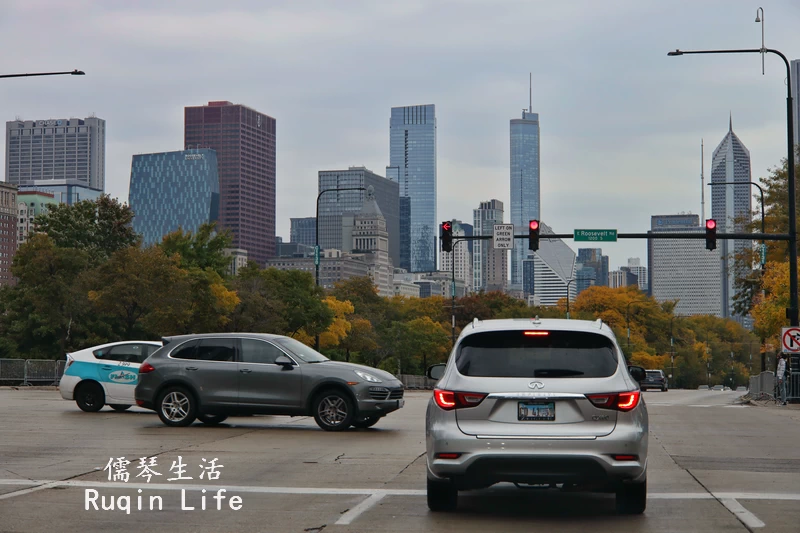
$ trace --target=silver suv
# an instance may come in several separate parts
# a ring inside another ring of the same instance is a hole
[[[389,373],[366,366],[332,361],[297,340],[279,335],[230,333],[177,336],[163,338],[163,346],[146,359],[139,369],[139,381],[134,393],[137,405],[156,411],[163,423],[169,426],[188,426],[197,419],[208,425],[218,424],[230,416],[256,414],[312,416],[323,430],[340,431],[350,427],[367,428],[377,423],[382,417],[404,406],[402,383]]]
[[[628,367],[611,329],[601,322],[553,319],[476,320],[464,329],[446,365],[434,365],[428,369],[428,376],[438,381],[426,413],[427,483],[428,507],[433,511],[448,511],[457,508],[458,491],[488,487],[499,482],[513,482],[519,487],[539,487],[572,490],[615,492],[618,513],[639,514],[645,511],[648,437],[648,414],[637,381],[644,379],[645,371],[640,367]]]

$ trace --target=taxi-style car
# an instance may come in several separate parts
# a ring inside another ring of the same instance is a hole
[[[161,347],[163,343],[156,341],[123,341],[105,344],[66,354],[67,361],[64,373],[60,380],[59,387],[62,397],[67,400],[75,400],[79,408],[86,412],[96,412],[102,409],[105,404],[117,411],[123,411],[135,404],[134,391],[138,381],[140,365],[147,357]]]

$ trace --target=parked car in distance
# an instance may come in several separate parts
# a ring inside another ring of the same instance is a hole
[[[170,426],[188,426],[197,419],[208,425],[219,424],[229,416],[259,414],[301,416],[313,416],[320,427],[328,431],[340,431],[350,427],[365,428],[373,426],[383,417],[405,405],[403,384],[390,373],[366,366],[330,360],[301,342],[281,335],[238,333],[222,333],[165,337],[162,348],[151,355],[139,369],[139,382],[135,391],[136,405],[156,411],[164,424]]]
[[[65,400],[75,400],[80,409],[87,412],[95,412],[101,410],[104,405],[110,405],[114,410],[123,411],[134,405],[134,390],[137,383],[140,364],[151,354],[161,347],[163,343],[156,341],[123,341],[105,344],[66,354],[67,361],[64,373],[59,382],[59,391]]]
[[[715,385],[712,390],[715,391],[724,391],[724,386],[722,385]]]
[[[513,482],[519,487],[615,492],[617,512],[640,515],[646,508],[647,488],[648,413],[638,384],[646,378],[643,367],[629,367],[610,327],[600,321],[548,319],[507,319],[476,321],[464,328],[447,363],[428,368],[427,377],[438,381],[426,412],[427,503],[432,512],[456,510],[459,491],[485,488],[501,482]]]
[[[645,380],[641,382],[641,390],[658,389],[664,392],[668,391],[668,380],[665,374],[662,370],[646,370],[646,376]]]
[[[698,390],[702,390],[709,391],[710,389],[711,388],[707,385],[700,385],[699,387],[698,385]]]

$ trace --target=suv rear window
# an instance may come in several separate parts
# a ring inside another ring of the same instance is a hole
[[[662,373],[659,371],[646,371],[647,378],[648,377],[662,378]]]
[[[478,333],[466,337],[460,345],[456,358],[457,369],[462,375],[485,377],[549,377],[590,378],[611,376],[617,370],[618,360],[612,341],[605,336],[586,332],[552,331],[533,336],[521,330]]]

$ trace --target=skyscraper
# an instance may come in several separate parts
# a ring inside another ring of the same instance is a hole
[[[230,229],[233,235],[233,248],[247,250],[249,258],[264,266],[269,258],[275,256],[276,119],[248,107],[225,101],[213,101],[204,106],[185,107],[184,148],[210,148],[216,151],[218,164],[220,196],[219,229]]]
[[[602,248],[578,248],[577,261],[584,269],[588,267],[594,269],[594,275],[588,277],[595,277],[593,285],[604,286],[608,286],[609,264],[609,257],[602,254]]]
[[[472,259],[473,263],[473,282],[472,286],[474,291],[502,291],[506,288],[507,268],[507,250],[499,249],[494,249],[492,240],[482,240],[474,242]],[[504,217],[503,202],[494,199],[486,202],[481,202],[478,209],[473,210],[474,221],[473,228],[474,235],[478,236],[485,235],[493,235],[494,225],[504,223]]]
[[[412,272],[430,272],[436,270],[437,215],[436,128],[435,105],[420,105],[392,108],[390,122],[390,162],[387,168],[387,178],[399,183],[400,198],[409,198],[400,202],[400,235],[401,239],[399,267]]]
[[[678,315],[695,315],[706,314],[718,316],[722,314],[720,258],[720,250],[706,251],[704,239],[649,239],[648,244],[648,282],[649,294],[658,302],[677,301],[674,313]],[[705,232],[704,228],[700,226],[699,215],[685,214],[672,215],[651,216],[651,232]]]
[[[133,229],[142,235],[144,245],[158,244],[166,234],[180,229],[194,233],[204,223],[217,222],[219,211],[219,184],[217,158],[213,149],[200,149],[148,154],[133,155],[129,189],[129,203],[134,214]]]
[[[640,258],[628,258],[627,265],[627,270],[631,273],[637,276],[639,289],[644,292],[648,292],[648,284],[647,267],[641,265],[641,261]],[[619,269],[624,271],[624,268]]]
[[[527,112],[523,110],[521,119],[511,119],[510,124],[510,184],[511,222],[515,227],[515,233],[519,235],[527,233],[529,220],[540,220],[540,134],[539,117],[530,107]],[[523,289],[523,261],[532,254],[522,240],[517,240],[511,252],[511,288]]]
[[[717,222],[718,231],[729,233],[745,231],[745,225],[752,220],[751,191],[751,176],[750,153],[732,130],[732,119],[730,119],[728,133],[713,152],[711,175],[711,183],[732,182],[741,183],[741,185],[724,185],[712,186],[712,216]],[[737,274],[735,270],[735,256],[752,247],[751,241],[725,239],[718,242],[721,257],[723,317],[733,317],[734,284]]]
[[[290,242],[310,246],[314,246],[316,243],[316,217],[306,217],[304,218],[290,218]]]
[[[17,250],[18,222],[17,187],[16,185],[0,182],[0,286],[14,284],[14,278],[11,272],[11,267],[13,258]]]
[[[55,193],[58,200],[64,203],[72,203],[79,199],[90,199],[98,197],[105,189],[105,120],[92,116],[83,119],[15,120],[6,123],[6,181],[28,190],[47,190]]]
[[[342,216],[348,213],[357,213],[361,211],[366,200],[367,190],[371,185],[374,191],[374,198],[385,220],[389,243],[388,253],[393,263],[399,260],[399,187],[397,183],[378,175],[363,167],[352,166],[345,170],[324,170],[318,172],[318,191],[363,187],[363,191],[356,190],[326,193],[321,196],[319,202],[319,244],[322,249],[335,249],[342,250]]]

